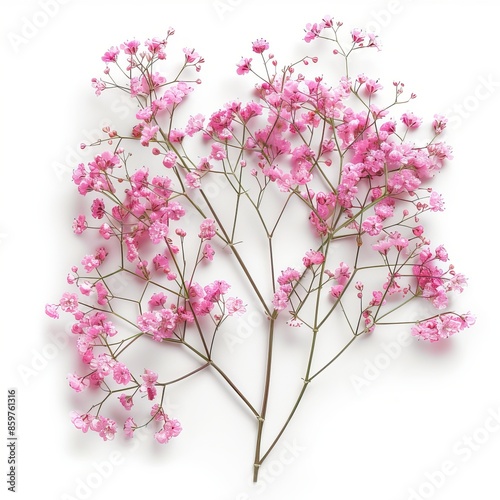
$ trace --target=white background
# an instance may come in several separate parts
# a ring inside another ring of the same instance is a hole
[[[5,400],[7,387],[18,389],[18,499],[41,498],[159,498],[220,500],[329,498],[375,500],[500,498],[500,422],[494,423],[493,414],[500,420],[500,341],[497,314],[498,117],[500,110],[500,85],[496,1],[288,1],[250,0],[118,1],[74,0],[53,4],[50,18],[41,14],[43,2],[24,0],[4,6],[1,18],[2,77],[0,81],[2,102],[0,230],[2,393]],[[456,303],[459,310],[471,310],[479,317],[475,327],[438,346],[414,342],[405,348],[360,392],[354,388],[353,377],[361,377],[393,338],[382,331],[347,354],[313,387],[273,456],[259,486],[250,484],[254,423],[246,421],[240,407],[209,377],[176,393],[171,405],[185,426],[181,436],[163,448],[145,440],[134,447],[118,438],[109,444],[77,432],[67,416],[77,401],[69,391],[65,377],[74,358],[69,342],[57,345],[57,326],[42,313],[46,302],[54,302],[64,290],[66,270],[79,259],[70,225],[80,204],[69,176],[58,168],[74,158],[85,131],[94,129],[100,112],[88,81],[102,70],[101,56],[110,46],[132,38],[162,37],[169,26],[175,27],[177,47],[194,46],[206,59],[198,101],[206,113],[219,108],[227,97],[239,98],[234,64],[244,55],[250,56],[250,43],[259,37],[267,38],[281,62],[294,60],[294,50],[304,50],[303,29],[307,22],[318,22],[326,13],[344,21],[347,27],[369,27],[381,34],[383,49],[370,64],[372,76],[388,83],[400,79],[419,96],[413,107],[418,114],[448,113],[455,123],[445,139],[453,145],[455,159],[439,176],[436,189],[445,195],[447,210],[435,219],[433,242],[445,244],[457,269],[469,277],[469,288]],[[0,436],[6,435],[6,401],[3,405]],[[1,446],[0,462],[7,470],[7,447]],[[35,21],[41,26],[30,32],[25,23]],[[437,473],[446,462],[448,475]]]

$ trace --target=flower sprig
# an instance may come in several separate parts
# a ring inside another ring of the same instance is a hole
[[[119,424],[100,413],[115,401],[123,407],[123,433],[130,438],[139,427],[152,427],[158,443],[166,443],[181,432],[180,422],[168,416],[165,395],[168,387],[212,369],[257,420],[253,478],[288,426],[310,383],[359,338],[385,325],[409,323],[399,315],[411,305],[423,301],[436,312],[411,322],[413,336],[434,343],[474,324],[471,313],[459,314],[449,308],[450,294],[463,291],[467,279],[455,270],[442,243],[434,246],[424,233],[423,218],[444,209],[443,197],[428,185],[453,154],[441,137],[447,118],[437,115],[427,128],[428,140],[416,145],[415,129],[423,130],[424,120],[411,111],[398,109],[416,98],[414,92],[404,99],[404,83],[393,81],[394,98],[383,103],[383,84],[363,74],[351,77],[349,62],[355,51],[381,47],[376,36],[352,29],[346,44],[340,40],[341,24],[326,16],[320,23],[306,25],[305,42],[333,43],[332,57],[344,59],[343,71],[332,75],[333,85],[322,76],[304,74],[320,61],[317,56],[303,58],[281,69],[266,40],[258,39],[252,45],[253,56],[240,59],[235,72],[256,78],[254,99],[247,102],[231,100],[207,117],[198,112],[182,123],[176,113],[200,81],[196,76],[205,60],[193,49],[185,48],[180,68],[167,63],[166,50],[172,29],[165,39],[133,40],[109,49],[102,58],[106,65],[103,78],[91,80],[96,93],[123,91],[138,105],[134,124],[123,130],[104,128],[101,140],[81,146],[97,149],[92,161],[75,166],[73,179],[79,194],[89,199],[89,211],[74,218],[74,233],[94,232],[95,247],[68,274],[67,281],[76,291],[64,293],[58,303],[46,305],[47,314],[56,319],[61,311],[74,315],[73,331],[81,364],[67,379],[76,392],[99,390],[100,401],[86,411],[72,413],[72,423],[84,432],[96,431],[103,440],[113,439]],[[259,332],[265,340],[264,384],[260,403],[252,402],[223,366],[223,353],[218,340],[250,306],[265,318],[268,327]],[[268,414],[277,336],[291,326],[295,334],[308,339],[303,376],[298,382],[296,399],[277,434],[265,445],[263,432]],[[159,350],[172,360],[181,349],[188,354],[191,366],[174,374],[152,364]],[[232,293],[228,271],[246,286],[244,298]],[[224,193],[214,199],[208,190],[213,179],[224,180]],[[136,163],[136,143],[145,149],[147,162]],[[340,344],[333,349],[328,341],[333,335]],[[140,367],[133,353],[141,348]],[[156,352],[150,361],[143,349]],[[139,405],[138,416],[126,416]]]

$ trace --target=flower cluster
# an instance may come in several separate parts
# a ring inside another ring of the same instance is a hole
[[[74,392],[95,391],[104,398],[85,412],[72,414],[73,424],[84,432],[95,431],[105,440],[112,439],[119,426],[128,438],[140,427],[151,426],[157,442],[164,444],[181,432],[180,422],[167,416],[167,392],[171,385],[212,369],[234,392],[258,422],[254,475],[277,441],[265,451],[261,445],[271,379],[275,338],[289,325],[310,341],[298,399],[277,437],[281,436],[310,382],[358,338],[388,324],[406,323],[396,316],[407,305],[422,300],[440,312],[416,322],[411,331],[415,337],[432,342],[449,337],[475,323],[470,313],[458,314],[449,309],[451,294],[464,291],[467,279],[454,268],[443,245],[432,246],[424,231],[425,218],[444,209],[443,196],[428,185],[453,155],[450,146],[439,138],[446,128],[446,118],[436,114],[430,121],[406,108],[417,96],[407,93],[403,82],[393,82],[392,98],[386,101],[382,82],[363,74],[351,77],[348,62],[356,50],[381,49],[377,36],[354,28],[343,43],[340,37],[341,23],[328,16],[305,27],[305,42],[333,43],[334,61],[342,63],[333,83],[310,69],[321,63],[319,57],[306,57],[282,67],[264,38],[251,43],[252,54],[236,64],[236,74],[258,77],[252,100],[230,100],[210,114],[194,113],[184,121],[178,119],[177,108],[186,104],[205,60],[192,48],[184,48],[179,68],[166,55],[171,29],[165,39],[133,40],[111,48],[103,55],[104,77],[91,80],[96,94],[124,90],[138,106],[133,122],[121,130],[104,127],[102,139],[81,147],[98,149],[90,162],[74,166],[73,181],[79,194],[90,199],[87,210],[75,216],[72,228],[76,235],[95,233],[94,247],[70,271],[66,280],[75,291],[64,293],[58,303],[46,305],[46,315],[58,319],[60,311],[74,315],[72,330],[81,364],[67,379]],[[220,364],[223,353],[219,342],[246,311],[249,303],[267,320],[265,382],[261,409],[251,402]],[[176,362],[152,367],[146,357],[138,372],[134,351],[140,345],[172,357],[184,350],[195,364],[178,373]],[[330,353],[329,361],[315,355],[332,332],[345,346]],[[116,399],[123,414],[120,424],[101,415],[101,410]],[[229,270],[238,272],[245,286],[244,299],[229,291],[238,287],[228,282]],[[224,182],[225,194],[213,200],[208,193],[213,179]],[[421,144],[414,134],[417,129],[430,137]],[[135,146],[145,154],[137,163]]]

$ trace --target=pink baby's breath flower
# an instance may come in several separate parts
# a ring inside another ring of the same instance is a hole
[[[170,439],[179,435],[182,430],[180,423],[176,420],[172,420],[167,418],[161,430],[155,433],[155,438],[159,444],[166,444]]]
[[[434,191],[432,191],[429,201],[429,205],[432,211],[436,212],[437,211],[443,211],[444,209],[444,201],[442,195],[441,195]]]
[[[116,363],[113,368],[113,378],[118,384],[127,385],[131,380],[131,376],[130,372],[126,366],[122,363]]]
[[[79,303],[77,294],[65,292],[62,296],[60,303],[61,310],[65,312],[71,313],[75,313],[78,308]]]
[[[200,176],[198,173],[194,172],[189,172],[186,176],[186,184],[189,188],[193,189],[197,189],[201,187]]]
[[[239,316],[243,315],[246,311],[245,305],[241,299],[232,297],[229,297],[226,301],[226,306],[227,312],[229,316]]]
[[[158,125],[151,126],[147,124],[145,124],[142,129],[141,137],[141,141],[140,141],[143,146],[148,146],[150,141],[156,138],[156,135],[159,129]]]
[[[269,49],[269,43],[265,40],[261,38],[257,40],[252,43],[252,48],[253,52],[260,54]]]
[[[204,258],[211,262],[212,262],[214,258],[215,252],[212,246],[208,243],[206,243],[203,248],[203,249],[202,253]]]
[[[330,292],[331,296],[335,298],[339,298],[342,294],[344,290],[344,285],[339,285],[341,284],[337,285],[334,285],[330,288]]]
[[[339,285],[345,285],[348,281],[351,275],[351,273],[348,265],[343,262],[342,261],[337,269],[336,268],[333,274],[333,278],[336,280]]]
[[[321,264],[325,261],[325,256],[320,252],[319,251],[309,250],[310,251],[307,251],[305,257],[304,255],[303,262],[304,266],[309,267],[313,265]]]
[[[85,433],[90,429],[90,425],[94,418],[91,414],[80,414],[74,411],[70,415],[73,425],[78,429]]]
[[[112,47],[102,56],[102,60],[107,63],[111,62],[115,63],[117,60],[120,50],[116,47]]]
[[[126,437],[131,438],[132,438],[137,427],[137,425],[134,421],[132,417],[128,417],[125,422],[124,425],[124,433]]]
[[[87,228],[87,224],[86,220],[85,215],[79,215],[78,217],[74,219],[73,226],[73,230],[75,234],[82,234]]]
[[[104,441],[113,440],[116,433],[117,432],[116,423],[114,420],[101,416],[100,416],[93,419],[90,425],[91,430],[96,431]]]
[[[169,228],[167,224],[160,221],[155,221],[149,228],[148,232],[151,240],[155,244],[159,243],[164,240],[167,236],[169,232]]]
[[[407,127],[411,129],[415,129],[419,127],[422,123],[422,119],[414,115],[413,113],[409,112],[410,113],[405,113],[401,116],[401,120]]]
[[[127,410],[131,410],[131,409],[133,406],[133,400],[131,396],[128,396],[124,394],[121,394],[118,398],[123,407]]]
[[[237,65],[237,73],[238,75],[242,75],[247,74],[250,70],[251,66],[252,58],[242,58],[238,64]]]
[[[272,303],[275,308],[277,311],[281,311],[285,309],[287,307],[288,303],[288,295],[283,289],[279,289],[274,295],[273,298]]]
[[[176,154],[172,151],[168,151],[163,158],[163,165],[167,168],[172,168],[176,163],[178,159]]]
[[[201,223],[200,228],[200,232],[198,236],[202,239],[205,240],[211,240],[216,234],[216,232],[215,221],[211,219],[206,219]]]
[[[51,304],[47,304],[45,307],[45,311],[46,315],[54,319],[58,319],[59,317],[58,311],[57,310],[59,306],[57,305]]]
[[[89,386],[89,382],[88,379],[80,377],[74,374],[68,374],[67,377],[68,382],[71,388],[76,392],[80,392],[87,388]]]
[[[82,259],[81,263],[83,266],[86,272],[89,273],[99,266],[102,262],[94,256],[96,255],[87,255]]]
[[[381,219],[377,216],[371,216],[366,219],[362,224],[362,229],[372,236],[377,236],[383,230],[383,225]]]

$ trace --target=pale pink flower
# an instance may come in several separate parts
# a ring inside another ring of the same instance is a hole
[[[203,256],[204,258],[211,262],[214,258],[215,252],[212,246],[208,243],[206,243],[203,248],[203,252],[202,250]]]
[[[146,124],[145,123],[142,129],[141,138],[140,143],[144,146],[148,146],[150,141],[156,138],[156,135],[159,129],[159,127],[155,125],[153,126]]]
[[[201,187],[200,176],[197,172],[189,172],[186,176],[186,184],[189,188],[193,189],[197,189]]]
[[[204,125],[205,118],[202,114],[198,114],[194,116],[190,116],[185,131],[186,134],[191,137],[196,133],[202,130]]]
[[[89,382],[88,379],[81,377],[76,376],[78,375],[72,374],[71,373],[67,375],[67,379],[70,386],[76,392],[80,392],[87,388],[89,386]]]
[[[118,48],[113,46],[103,55],[101,59],[105,62],[107,63],[112,62],[116,62],[120,51]]]
[[[167,297],[163,292],[158,292],[153,294],[148,302],[150,309],[152,309],[156,307],[163,307],[165,304]]]
[[[211,240],[216,234],[216,232],[215,221],[211,219],[207,218],[201,223],[200,228],[200,232],[198,235],[201,239],[206,240]]]
[[[252,43],[252,48],[253,52],[260,54],[269,49],[269,44],[266,40],[261,38],[257,40]]]
[[[62,296],[60,303],[61,310],[65,312],[71,313],[75,313],[78,308],[79,303],[78,302],[78,298],[77,294],[65,292]]]

